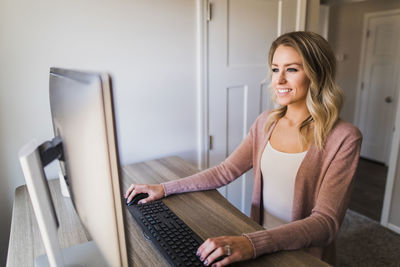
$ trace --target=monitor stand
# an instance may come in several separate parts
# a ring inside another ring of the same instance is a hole
[[[92,241],[63,249],[60,248],[58,238],[58,228],[59,224],[50,192],[48,183],[44,171],[44,167],[51,162],[56,159],[62,160],[62,143],[60,137],[56,137],[52,140],[38,146],[37,140],[33,140],[21,148],[19,152],[19,159],[26,183],[43,242],[47,255],[42,255],[35,259],[35,266],[40,267],[49,266],[53,267],[70,266],[83,266],[87,267],[96,266],[109,266],[94,242]]]

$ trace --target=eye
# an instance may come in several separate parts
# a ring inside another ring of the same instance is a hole
[[[277,68],[272,68],[272,72],[274,73],[279,72],[279,69]]]
[[[299,71],[295,68],[288,68],[287,71],[290,72],[296,72]]]

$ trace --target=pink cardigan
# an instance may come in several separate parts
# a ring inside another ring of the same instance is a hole
[[[320,151],[314,144],[310,147],[300,166],[296,177],[292,215],[292,222],[275,228],[245,234],[250,240],[254,248],[254,257],[267,253],[283,250],[293,250],[303,248],[313,255],[330,263],[334,263],[334,240],[341,224],[349,203],[354,176],[358,162],[362,138],[360,131],[349,123],[339,120],[328,135],[324,149]],[[268,113],[264,112],[256,120],[252,126],[248,135],[234,152],[221,164],[183,179],[163,183],[166,196],[175,193],[214,189],[230,183],[250,169],[254,168],[254,185],[251,210],[251,218],[262,225],[263,221],[263,202],[262,197],[263,185],[260,166],[261,156],[275,125],[272,125],[268,132],[265,131],[265,124]]]

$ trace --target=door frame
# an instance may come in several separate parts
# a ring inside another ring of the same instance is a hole
[[[399,125],[395,129],[393,133],[390,147],[391,147],[388,163],[388,171],[385,188],[384,199],[381,216],[380,224],[400,234],[400,228],[389,223],[389,219],[391,203],[395,180],[396,175],[400,170],[397,170],[397,164],[399,156],[400,144],[400,94],[397,94],[397,102],[396,112],[394,120],[394,126]],[[354,123],[359,127],[361,117],[360,113],[362,106],[361,95],[363,78],[365,70],[364,67],[366,59],[365,52],[366,54],[366,49],[368,25],[368,20],[373,17],[380,16],[388,16],[398,14],[400,14],[400,9],[395,9],[393,10],[375,12],[371,12],[364,14],[363,23],[361,51],[357,84],[356,102],[355,106]],[[397,84],[398,89],[400,92],[400,78]]]
[[[197,169],[202,170],[208,168],[209,164],[208,149],[209,151],[209,123],[208,100],[209,91],[208,76],[209,65],[208,58],[208,21],[211,15],[210,10],[211,0],[196,0],[196,75],[196,83],[197,115],[197,133]]]
[[[209,69],[208,53],[209,49],[208,44],[208,24],[209,20],[212,16],[212,0],[196,0],[196,81],[197,103],[197,126],[198,130],[197,147],[197,165],[198,169],[202,170],[209,167],[209,154],[208,152],[210,148],[209,131],[209,103],[208,99],[209,95],[209,79],[208,75]],[[307,0],[296,0],[296,22],[295,29],[296,31],[305,30],[306,24]],[[286,29],[282,29],[283,12],[283,5],[285,0],[276,0],[278,3],[278,14],[277,33],[279,37]]]
[[[400,228],[395,225],[390,223],[389,220],[391,206],[393,194],[394,187],[396,178],[399,174],[400,170],[398,167],[398,163],[400,148],[400,92],[397,95],[397,104],[395,117],[394,121],[394,125],[395,125],[391,143],[391,150],[389,158],[389,165],[386,183],[381,218],[380,224],[400,234]],[[396,14],[400,15],[400,9],[396,9],[385,12],[376,12],[383,14],[392,15]],[[398,77],[397,86],[398,93],[400,90],[400,77]]]
[[[396,110],[395,118],[394,122],[395,124],[395,128],[392,139],[391,150],[389,160],[389,166],[387,175],[384,195],[384,199],[381,216],[381,225],[386,227],[390,229],[399,234],[400,234],[400,227],[390,223],[389,220],[391,206],[396,176],[398,176],[400,172],[400,168],[398,168],[398,163],[400,148],[400,104],[398,104]],[[398,77],[398,83],[397,81],[398,90],[400,90],[400,77]],[[397,101],[400,101],[400,95],[399,93]]]
[[[400,14],[400,9],[395,9],[393,10],[382,11],[376,12],[369,12],[364,14],[363,23],[362,35],[361,52],[359,64],[360,67],[358,72],[357,87],[358,89],[356,93],[355,107],[355,111],[353,119],[354,124],[360,128],[362,116],[361,112],[363,105],[362,101],[363,81],[365,72],[365,68],[364,68],[366,60],[366,55],[365,55],[367,47],[368,31],[368,22],[370,18],[376,17],[389,16],[393,15]],[[389,154],[389,158],[387,164],[390,165],[392,153],[390,150]],[[390,142],[392,145],[388,146],[392,148],[393,143],[393,139],[394,135],[392,135],[392,139]],[[399,93],[397,96],[397,104],[400,97]],[[396,118],[394,118],[393,122],[396,122]]]

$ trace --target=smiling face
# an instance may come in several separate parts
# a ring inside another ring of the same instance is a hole
[[[274,53],[271,66],[272,74],[272,85],[277,98],[278,103],[283,106],[306,106],[306,98],[310,82],[305,73],[301,56],[294,48],[287,46],[281,45],[277,47]]]

